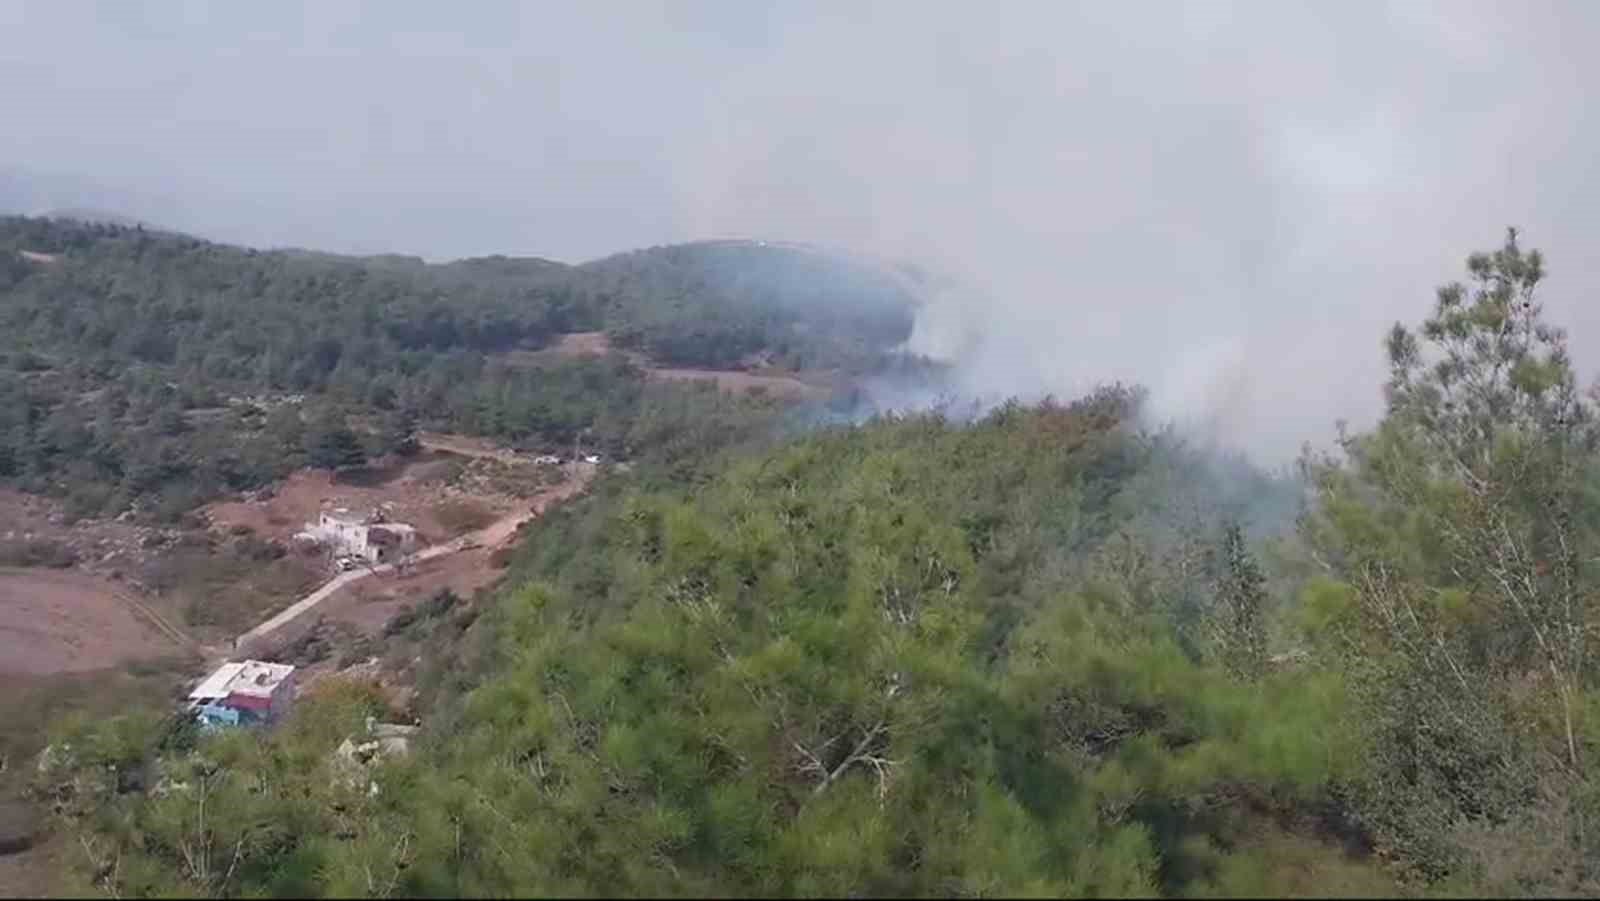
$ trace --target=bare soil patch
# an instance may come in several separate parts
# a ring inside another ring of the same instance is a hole
[[[564,357],[601,356],[611,353],[614,349],[607,335],[602,331],[594,331],[563,334],[555,344],[547,348],[545,352]]]
[[[530,527],[549,505],[571,498],[584,491],[597,472],[594,466],[578,466],[568,481],[540,492],[518,512],[504,516],[475,534],[482,547],[444,555],[415,564],[402,574],[387,572],[353,582],[331,595],[318,607],[317,614],[325,622],[346,624],[365,634],[377,634],[391,617],[407,604],[419,603],[441,588],[449,588],[465,599],[498,581],[504,570],[494,564],[491,556],[514,538],[520,528]]]
[[[765,392],[776,397],[796,399],[825,399],[831,393],[828,388],[806,383],[790,375],[776,375],[747,372],[678,368],[647,368],[648,378],[660,381],[713,381],[721,390],[737,393]]]
[[[481,548],[443,556],[419,564],[401,576],[390,573],[354,582],[327,600],[320,610],[325,622],[345,623],[364,634],[373,635],[380,633],[387,622],[404,607],[421,603],[443,588],[449,588],[462,598],[471,598],[480,590],[493,584],[505,572],[490,565],[490,548]]]
[[[417,436],[419,444],[436,454],[435,460],[442,454],[446,460],[452,454],[476,459],[493,460],[515,465],[532,462],[513,451],[484,438],[431,432],[419,432]]]
[[[295,473],[265,496],[215,503],[203,509],[214,529],[228,530],[245,526],[262,538],[287,542],[325,509],[346,508],[357,515],[381,509],[389,520],[414,525],[423,544],[439,543],[461,534],[462,526],[447,513],[440,517],[441,504],[447,512],[463,504],[484,510],[483,516],[491,518],[514,508],[518,499],[497,492],[470,490],[458,486],[474,465],[452,466],[448,455],[430,450],[397,468],[334,476],[325,471],[303,470]],[[451,477],[457,486],[443,480]]]
[[[776,397],[799,400],[827,398],[831,390],[829,386],[770,365],[770,354],[753,354],[746,356],[741,369],[725,370],[656,366],[641,353],[617,349],[603,332],[566,333],[551,347],[535,352],[515,352],[506,355],[506,360],[514,365],[536,365],[550,357],[575,358],[620,352],[645,371],[648,378],[658,381],[713,381],[721,390],[737,393],[764,392]]]
[[[86,573],[66,570],[17,569],[0,569],[0,672],[36,675],[104,669],[132,660],[168,657],[188,652],[135,613],[120,586]]]

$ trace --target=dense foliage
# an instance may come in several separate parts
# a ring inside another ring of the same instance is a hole
[[[167,757],[191,790],[116,801],[129,831],[110,838],[130,865],[124,890],[367,892],[366,871],[397,894],[776,894],[1113,893],[1258,886],[1271,855],[1253,843],[1250,819],[1217,802],[1253,790],[1265,807],[1310,803],[1350,759],[1351,747],[1329,728],[1343,697],[1336,679],[1274,672],[1246,691],[1213,660],[1214,646],[1200,629],[1187,652],[1177,639],[1171,591],[1185,547],[1156,542],[1143,571],[1133,571],[1119,536],[1177,516],[1154,486],[1202,462],[1167,435],[1140,435],[1124,427],[1135,396],[1111,390],[1068,407],[1004,408],[970,428],[926,416],[819,433],[729,468],[698,491],[617,487],[551,523],[525,552],[516,573],[528,581],[481,622],[484,682],[443,691],[422,756],[383,768],[377,797],[334,785],[330,754],[340,732],[312,741],[297,727],[258,741],[212,742],[196,757]],[[198,841],[194,766],[205,767],[219,796],[209,823],[214,860],[189,864],[174,849]],[[1204,497],[1208,519],[1231,499]],[[236,848],[245,863],[225,876]],[[1345,867],[1333,854],[1317,866]]]
[[[351,258],[297,251],[263,252],[135,228],[60,220],[0,218],[0,477],[32,490],[69,495],[76,513],[119,512],[135,500],[170,516],[219,491],[257,487],[304,463],[334,467],[406,445],[408,428],[456,430],[527,444],[565,447],[582,434],[590,445],[617,455],[658,447],[659,433],[710,422],[732,435],[770,417],[774,403],[739,404],[698,388],[651,383],[626,359],[549,360],[536,367],[512,364],[505,351],[539,349],[567,332],[602,329],[669,362],[718,368],[763,349],[794,363],[866,366],[875,352],[905,338],[909,301],[860,273],[837,273],[822,286],[830,301],[810,312],[777,280],[799,265],[808,277],[840,268],[796,252],[741,245],[661,248],[574,268],[537,259],[485,258],[434,266],[404,257]],[[383,420],[361,440],[346,431],[354,415]]]
[[[791,369],[858,368],[875,362],[879,349],[905,341],[910,331],[911,280],[806,247],[730,241],[692,244],[628,252],[583,265],[585,296],[598,298],[602,307],[626,311],[606,318],[606,328],[620,345],[640,349],[653,358],[678,365],[723,367],[733,365],[748,355],[768,350],[777,362]],[[651,298],[645,305],[627,298]]]
[[[953,423],[936,413],[812,431],[758,451],[722,452],[693,479],[610,477],[533,528],[493,606],[437,603],[425,628],[436,644],[422,684],[425,727],[416,750],[354,772],[335,750],[383,708],[378,695],[349,683],[310,699],[279,729],[202,738],[151,716],[63,724],[35,787],[82,839],[85,886],[123,895],[1341,895],[1437,892],[1595,893],[1592,758],[1600,738],[1591,618],[1600,523],[1593,408],[1578,392],[1559,331],[1543,323],[1533,294],[1544,265],[1512,240],[1468,262],[1475,285],[1446,287],[1422,329],[1391,332],[1390,411],[1374,431],[1342,441],[1342,456],[1307,456],[1301,481],[1273,478],[1136,426],[1139,392],[1109,387],[1069,404],[1005,405],[972,423]]]
[[[1534,292],[1544,273],[1541,255],[1520,250],[1514,231],[1500,250],[1468,258],[1473,285],[1447,284],[1418,334],[1397,324],[1387,339],[1391,368],[1388,416],[1375,432],[1342,441],[1349,462],[1308,461],[1319,502],[1306,524],[1307,541],[1326,571],[1306,589],[1330,664],[1346,670],[1362,696],[1371,757],[1354,787],[1367,822],[1379,839],[1406,850],[1408,864],[1429,877],[1472,870],[1492,880],[1491,889],[1596,892],[1597,837],[1591,824],[1600,810],[1591,761],[1600,737],[1600,697],[1592,652],[1600,559],[1600,498],[1596,451],[1600,438],[1592,400],[1578,392],[1562,332],[1544,322]]]

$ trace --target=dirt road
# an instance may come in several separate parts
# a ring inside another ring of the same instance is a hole
[[[497,548],[511,539],[522,524],[540,515],[549,504],[580,494],[596,474],[598,466],[582,463],[570,463],[566,467],[569,477],[566,482],[537,496],[530,505],[500,519],[482,529],[466,534],[446,543],[426,548],[414,555],[413,564],[471,548]],[[299,601],[240,636],[234,642],[234,648],[245,648],[269,638],[276,631],[310,611],[349,584],[374,575],[395,572],[394,564],[380,565],[340,573]],[[473,456],[497,456],[505,452],[490,450],[441,447],[424,439],[423,445],[435,449],[446,449]]]

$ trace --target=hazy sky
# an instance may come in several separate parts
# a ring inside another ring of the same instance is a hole
[[[927,261],[971,283],[924,323],[925,330],[982,326],[989,340],[967,368],[974,388],[1068,392],[1097,378],[1137,378],[1172,415],[1215,418],[1251,447],[1282,455],[1341,415],[1365,422],[1380,405],[1382,331],[1397,318],[1415,322],[1470,249],[1494,246],[1511,223],[1552,257],[1547,308],[1570,329],[1580,364],[1600,360],[1600,308],[1583,302],[1600,266],[1590,239],[1600,198],[1598,124],[1584,117],[1585,87],[1600,86],[1600,5],[1584,2],[1135,3],[803,2],[369,3],[0,2],[0,167],[88,176],[140,193],[153,218],[223,240],[444,257],[500,252],[576,260],[643,245],[731,234],[816,241]]]

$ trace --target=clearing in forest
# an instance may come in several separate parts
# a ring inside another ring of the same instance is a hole
[[[797,374],[778,369],[755,366],[746,369],[718,370],[714,369],[658,366],[643,354],[614,347],[605,333],[596,331],[565,334],[551,347],[535,352],[518,351],[507,354],[506,359],[514,365],[536,366],[543,360],[551,358],[579,358],[587,356],[601,356],[615,352],[621,353],[646,373],[646,377],[656,381],[713,381],[723,392],[744,393],[760,390],[776,397],[800,400],[818,400],[827,398],[831,392],[829,387],[804,380]]]

